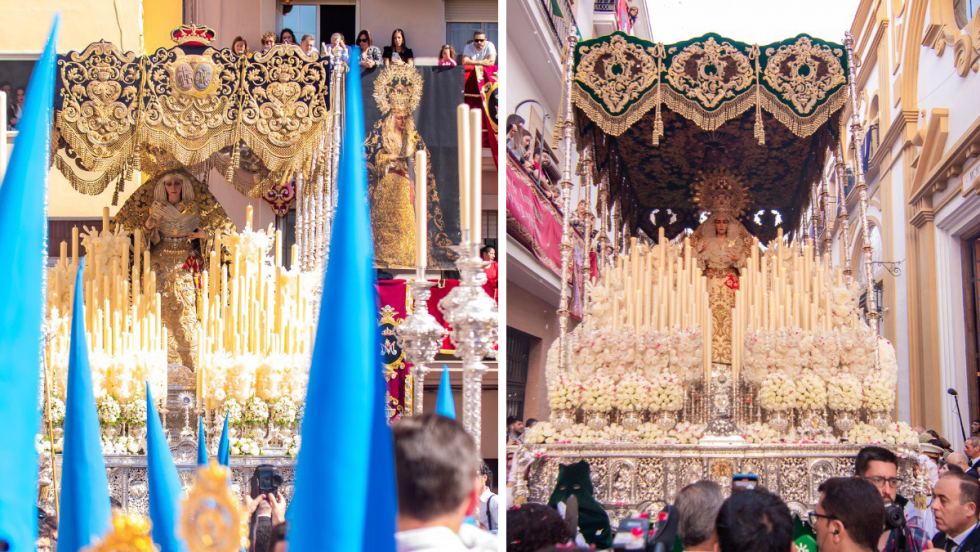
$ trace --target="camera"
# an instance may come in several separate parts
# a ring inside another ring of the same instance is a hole
[[[673,547],[678,527],[678,518],[674,506],[667,504],[657,517],[657,521],[653,522],[648,518],[630,518],[621,520],[613,541],[613,550],[617,552],[637,551],[644,552],[669,552]]]
[[[898,531],[895,535],[895,541],[897,545],[896,550],[902,552],[907,549],[908,536],[907,535],[907,523],[903,507],[893,503],[885,503],[885,529],[888,531]]]
[[[262,464],[256,467],[249,482],[250,490],[250,496],[253,498],[266,494],[274,494],[278,492],[283,482],[283,478],[278,468],[269,464]]]

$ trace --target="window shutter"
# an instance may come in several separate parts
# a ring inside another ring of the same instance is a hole
[[[498,4],[496,0],[445,0],[445,19],[447,23],[456,22],[498,22]]]

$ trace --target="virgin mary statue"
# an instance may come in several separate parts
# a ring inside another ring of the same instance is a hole
[[[703,191],[698,195],[706,200],[700,202],[702,207],[715,207],[692,235],[691,240],[699,266],[708,279],[709,305],[712,312],[712,362],[730,363],[732,352],[732,310],[735,304],[735,290],[739,289],[740,269],[744,268],[752,242],[752,237],[736,216],[741,211],[744,204],[744,189],[732,190],[732,183],[707,180],[704,187],[716,189]]]

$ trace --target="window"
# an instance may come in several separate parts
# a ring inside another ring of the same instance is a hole
[[[303,5],[279,5],[277,33],[281,33],[281,29],[288,28],[294,32],[298,43],[302,40],[302,36],[306,34],[312,34],[318,46],[328,41],[331,35],[336,32],[343,34],[345,42],[348,46],[352,46],[357,32],[355,26],[356,6],[344,4],[307,4]]]
[[[534,341],[541,341],[530,335],[510,327],[507,327],[507,415],[523,419],[524,412],[525,390],[527,379],[531,347]]]
[[[490,246],[496,249],[498,248],[498,228],[497,224],[498,218],[498,212],[495,210],[484,210],[482,213],[481,230],[481,234],[483,237],[483,244],[486,246]]]
[[[494,22],[477,23],[463,22],[451,22],[447,24],[447,43],[453,47],[457,54],[457,62],[461,61],[463,50],[468,42],[472,42],[473,36],[476,31],[483,31],[486,35],[488,41],[493,43],[498,52],[498,65],[499,59],[498,23]]]
[[[953,5],[954,15],[957,26],[962,29],[968,25],[971,20],[976,14],[980,5],[980,0],[954,0]]]
[[[319,5],[282,5],[282,9],[281,22],[277,30],[280,34],[282,29],[287,28],[291,29],[295,35],[298,44],[301,40],[303,35],[310,34],[314,36],[316,45],[321,42],[319,34],[318,23],[319,23],[318,12]]]

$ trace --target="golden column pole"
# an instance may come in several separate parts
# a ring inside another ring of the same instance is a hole
[[[559,314],[559,339],[558,372],[564,373],[566,365],[566,339],[569,310],[569,288],[568,283],[571,260],[571,189],[572,153],[574,146],[574,122],[572,108],[572,90],[574,49],[577,42],[577,37],[574,25],[570,27],[564,52],[563,99],[556,125],[556,134],[560,135],[564,145],[561,182],[560,182],[563,213],[562,221],[561,262]]]
[[[851,102],[851,122],[850,127],[853,151],[855,186],[858,191],[860,208],[860,219],[862,228],[865,271],[867,290],[866,304],[868,311],[868,321],[874,336],[877,336],[878,314],[874,296],[874,285],[872,263],[872,248],[870,240],[870,229],[867,210],[868,205],[867,186],[864,178],[861,127],[858,111],[858,102],[855,65],[856,61],[853,50],[854,41],[850,32],[845,32],[845,42],[849,64],[849,76],[848,80]],[[876,367],[878,362],[876,353]]]

